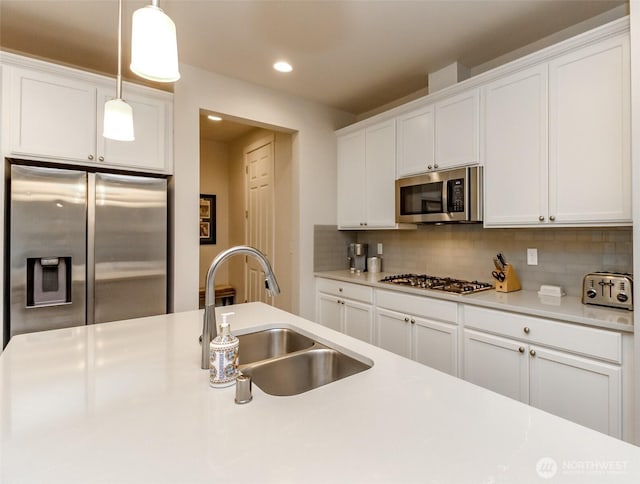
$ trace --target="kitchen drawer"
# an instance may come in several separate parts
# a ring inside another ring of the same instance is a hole
[[[326,293],[350,299],[368,303],[373,303],[373,289],[367,286],[322,278],[317,278],[316,287],[317,291]]]
[[[376,290],[376,306],[399,312],[405,314],[405,313],[430,319],[434,319],[448,322],[457,323],[457,303],[421,296],[415,296],[392,291]]]
[[[622,356],[621,333],[571,324],[560,321],[551,320],[473,306],[464,304],[461,311],[461,321],[465,327],[519,339],[531,343],[536,343],[604,360],[621,363]]]

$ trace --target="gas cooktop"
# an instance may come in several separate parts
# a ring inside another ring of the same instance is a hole
[[[476,281],[468,281],[445,277],[430,276],[425,274],[420,275],[416,274],[400,274],[388,276],[380,280],[379,282],[402,285],[415,288],[439,290],[463,295],[475,293],[482,291],[493,289],[493,285],[489,283]]]

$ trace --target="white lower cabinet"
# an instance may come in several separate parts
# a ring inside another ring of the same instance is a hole
[[[376,344],[383,348],[457,377],[458,340],[457,313],[457,303],[379,290],[376,293]]]
[[[344,333],[369,343],[373,343],[373,309],[372,302],[373,290],[368,287],[324,279],[317,279],[316,312],[316,321],[330,328]]]
[[[575,422],[618,438],[622,438],[622,366],[615,362],[620,357],[615,343],[621,344],[621,337],[619,333],[577,326],[504,312],[472,307],[464,305],[463,352],[463,378],[468,381]],[[609,347],[612,351],[602,353],[602,358],[611,361],[603,361],[562,350],[564,338],[560,340],[548,324],[571,331],[573,336],[565,342],[575,352],[585,354],[584,350],[591,345],[591,339],[599,336],[604,349]],[[500,330],[501,318],[509,318],[510,324],[502,335],[490,334]],[[523,327],[522,336],[510,337],[515,332]]]

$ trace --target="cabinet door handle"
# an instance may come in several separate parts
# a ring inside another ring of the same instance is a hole
[[[520,353],[524,353],[525,352],[525,348],[521,346],[518,349],[518,350]]]
[[[530,352],[529,352],[532,357],[534,357],[536,355],[536,351],[533,349],[531,349]]]
[[[410,320],[411,324],[415,324],[416,320],[415,322],[415,319],[411,318],[413,319]]]
[[[89,156],[88,154],[88,159],[91,160],[95,159],[94,158],[94,157],[91,153]]]
[[[528,327],[524,327],[523,331],[524,331],[525,334],[529,334],[530,332],[530,328]]]
[[[104,162],[104,157],[102,156],[101,156],[97,159],[102,162],[103,160]]]
[[[409,318],[407,317],[405,317],[404,320],[405,322],[409,322]]]
[[[432,169],[432,165],[428,165],[428,169],[431,170]]]
[[[543,222],[545,219],[545,217],[541,215],[539,217],[539,221]]]
[[[340,287],[339,290],[339,292],[342,292],[343,290],[344,289]]]
[[[555,221],[555,216],[552,215],[549,217],[550,221]]]
[[[434,163],[434,167],[436,170],[439,166],[437,163]]]

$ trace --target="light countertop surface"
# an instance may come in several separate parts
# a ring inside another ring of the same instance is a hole
[[[640,448],[541,411],[261,303],[216,308],[237,313],[230,320],[236,335],[265,327],[290,327],[375,365],[371,369],[293,397],[269,396],[254,385],[252,403],[234,405],[235,388],[213,389],[208,386],[208,371],[201,370],[198,338],[202,325],[202,311],[197,311],[15,336],[0,357],[0,483],[236,483],[305,482],[373,483],[377,482],[488,483],[543,482],[554,473],[551,482],[640,483]]]
[[[447,300],[540,317],[624,332],[634,332],[633,324],[634,312],[629,310],[582,304],[581,299],[573,296],[553,297],[540,297],[536,291],[530,291],[522,290],[509,293],[503,293],[492,290],[488,290],[473,294],[461,295],[435,290],[418,289],[409,287],[379,282],[379,280],[392,273],[352,273],[347,270],[316,272],[316,277],[320,277],[370,286],[376,288]]]

